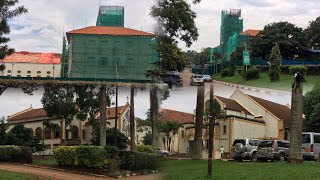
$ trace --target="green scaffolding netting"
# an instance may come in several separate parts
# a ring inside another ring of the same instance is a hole
[[[96,26],[111,26],[124,27],[124,7],[122,6],[100,6],[99,12],[96,24]]]

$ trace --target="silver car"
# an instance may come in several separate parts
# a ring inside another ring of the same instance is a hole
[[[308,132],[303,132],[302,135],[302,151],[303,157],[304,159],[319,160],[320,158],[319,154],[320,152],[320,133]]]
[[[207,82],[212,82],[212,79],[210,75],[203,75],[203,79],[205,79],[202,81]]]
[[[246,138],[248,139],[236,139],[233,143],[231,151],[232,157],[234,159],[238,161],[242,161],[245,159],[253,161],[257,161],[258,160],[257,151],[258,146],[261,141],[262,140],[256,139],[250,139]]]
[[[192,77],[190,79],[190,83],[191,87],[193,85],[203,85],[204,84],[204,80],[203,75],[192,75]]]
[[[170,154],[170,152],[166,150],[160,149],[159,148],[155,150],[155,153],[162,156],[163,158],[167,158]]]
[[[262,141],[261,141],[258,147],[258,152],[257,150],[258,158],[261,160],[269,160],[269,159],[273,161],[274,160],[284,161],[288,159],[289,154],[289,150],[290,142],[285,140],[264,140]]]

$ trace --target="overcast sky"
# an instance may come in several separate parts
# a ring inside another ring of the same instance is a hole
[[[39,52],[43,51],[61,53],[63,31],[68,31],[82,27],[95,25],[98,12],[99,0],[20,0],[20,4],[29,9],[29,13],[11,20],[11,41],[10,45],[18,51],[30,51]],[[242,16],[244,20],[244,29],[263,29],[264,25],[272,22],[281,21],[288,21],[304,28],[308,27],[308,22],[315,19],[320,15],[320,11],[319,0],[222,0],[203,0],[199,5],[192,5],[193,10],[197,13],[197,17],[196,21],[200,36],[190,49],[199,50],[204,47],[214,47],[219,44],[220,26],[220,15],[222,9],[242,9]],[[155,21],[149,16],[150,8],[155,2],[155,0],[100,0],[102,5],[123,5],[125,8],[125,26],[134,29],[150,32],[154,32],[154,27]],[[180,47],[186,51],[185,45],[181,42]]]

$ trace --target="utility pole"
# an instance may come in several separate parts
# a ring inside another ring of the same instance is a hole
[[[213,149],[214,141],[214,125],[215,121],[214,118],[214,114],[213,110],[214,106],[213,98],[214,92],[213,87],[213,83],[211,83],[210,86],[210,102],[209,119],[209,143],[208,160],[208,176],[211,177],[212,173],[212,154],[214,153]]]
[[[114,132],[115,136],[114,141],[114,146],[117,147],[117,133],[118,117],[118,83],[116,83],[116,99],[115,106],[116,104],[115,111],[115,123]],[[118,67],[116,62],[115,64],[116,68],[117,82],[119,78],[118,75]]]

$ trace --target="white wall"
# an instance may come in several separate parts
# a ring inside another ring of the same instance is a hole
[[[5,63],[6,68],[4,71],[4,72],[3,76],[7,76],[18,77],[18,76],[25,77],[54,77],[61,77],[61,64],[49,64],[29,63]],[[42,73],[38,74],[38,72],[39,71]],[[18,73],[18,71],[21,71],[21,73]],[[31,71],[29,74],[28,71]]]

